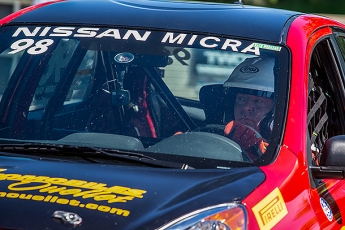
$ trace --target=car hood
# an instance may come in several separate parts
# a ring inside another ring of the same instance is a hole
[[[11,157],[0,157],[0,204],[1,208],[0,223],[0,229],[64,229],[72,227],[79,229],[154,229],[187,213],[213,205],[232,202],[240,202],[262,182],[265,177],[263,173],[258,167],[238,168],[223,170],[184,170],[98,164],[61,162]],[[63,220],[70,215],[75,222],[68,223]],[[72,217],[69,213],[77,214]]]

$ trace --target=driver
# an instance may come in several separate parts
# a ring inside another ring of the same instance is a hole
[[[274,59],[270,58],[255,57],[253,58],[248,58],[236,67],[228,79],[224,84],[226,98],[235,98],[235,105],[231,108],[226,109],[224,118],[226,124],[224,131],[224,135],[237,143],[248,153],[252,160],[256,159],[265,152],[268,145],[273,124],[273,113],[274,103],[273,99],[274,87],[274,75],[273,71],[274,65]]]

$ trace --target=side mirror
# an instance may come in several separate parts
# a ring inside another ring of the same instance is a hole
[[[328,139],[325,144],[323,148],[321,157],[320,162],[320,166],[345,166],[345,135],[338,135],[340,136],[335,136]]]

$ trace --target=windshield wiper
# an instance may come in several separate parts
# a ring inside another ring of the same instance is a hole
[[[66,154],[70,155],[71,153],[80,157],[86,157],[85,154],[90,154],[99,156],[101,155],[104,157],[134,162],[139,163],[150,166],[157,167],[169,168],[188,169],[194,169],[186,164],[176,162],[160,160],[154,158],[143,154],[129,151],[113,149],[107,149],[97,148],[89,146],[80,146],[61,144],[26,143],[24,144],[0,144],[0,151],[5,152],[18,153],[29,152],[43,154],[41,153],[55,154],[57,153],[66,155]],[[91,161],[97,163],[97,161]]]

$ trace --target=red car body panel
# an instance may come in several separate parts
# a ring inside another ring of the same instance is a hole
[[[287,41],[287,46],[291,49],[292,63],[292,71],[291,92],[288,105],[287,123],[282,145],[279,156],[273,164],[260,168],[266,173],[266,179],[258,189],[245,199],[243,203],[247,205],[248,209],[255,206],[257,201],[263,199],[273,190],[278,187],[281,193],[289,213],[294,215],[286,215],[275,227],[275,229],[283,229],[287,228],[298,229],[340,229],[342,226],[342,217],[345,213],[339,213],[333,220],[331,224],[325,215],[320,205],[320,194],[326,191],[333,197],[339,207],[345,207],[345,201],[344,193],[345,189],[345,182],[342,180],[324,180],[326,187],[321,191],[315,188],[311,188],[308,172],[307,154],[306,151],[307,141],[305,133],[307,120],[308,100],[308,73],[311,53],[316,44],[322,37],[329,36],[332,32],[331,26],[336,27],[340,27],[345,29],[343,25],[322,17],[312,16],[299,16],[291,25],[288,32]],[[257,222],[249,222],[249,229],[259,229],[260,227]],[[249,219],[255,219],[254,212],[249,212]],[[274,211],[271,215],[275,215]]]

